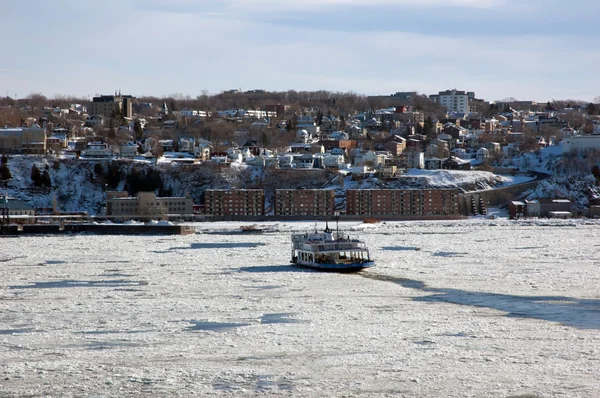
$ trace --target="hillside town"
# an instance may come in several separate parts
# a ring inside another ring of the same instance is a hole
[[[2,157],[3,219],[10,217],[23,223],[33,223],[36,218],[58,214],[103,217],[116,221],[141,220],[196,220],[259,219],[267,217],[294,219],[342,217],[389,219],[436,219],[488,215],[488,206],[505,206],[511,218],[600,216],[596,183],[600,177],[597,154],[600,149],[600,105],[578,101],[556,101],[540,103],[510,99],[492,102],[477,98],[473,92],[450,89],[430,95],[402,91],[384,97],[324,92],[268,92],[264,90],[230,90],[217,95],[202,94],[196,98],[179,95],[168,98],[139,98],[117,91],[113,94],[95,96],[88,101],[69,97],[49,99],[38,93],[22,99],[0,98],[0,153]],[[588,178],[583,184],[587,199],[568,197],[559,189],[532,196],[539,183],[559,171],[568,176],[570,167]],[[60,188],[81,172],[95,194],[92,207],[80,196],[74,199]],[[468,183],[439,182],[440,176]],[[167,174],[176,175],[177,183],[167,181]],[[543,163],[551,153],[553,161]]]

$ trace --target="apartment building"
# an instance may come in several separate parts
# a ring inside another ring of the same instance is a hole
[[[115,113],[119,113],[127,118],[131,118],[133,114],[133,110],[132,105],[135,98],[130,95],[123,95],[114,93],[116,95],[103,95],[93,98],[92,102],[90,102],[88,109],[90,115],[97,115],[111,118]]]
[[[346,214],[351,215],[372,216],[376,215],[387,216],[428,216],[459,215],[459,198],[458,191],[453,189],[436,189],[416,190],[417,189],[399,190],[369,189],[371,190],[348,190],[346,193]]]
[[[130,197],[127,192],[117,191],[108,191],[106,197],[106,215],[119,220],[134,219],[138,218],[145,219],[161,219],[166,220],[170,216],[177,215],[175,216],[190,215],[193,213],[193,200],[189,197],[158,197],[152,192],[139,192],[137,197]]]
[[[239,190],[204,190],[204,208],[206,214],[217,216],[257,216],[264,215],[264,191],[261,189],[243,189]]]
[[[429,98],[435,102],[439,103],[445,107],[450,112],[454,112],[466,114],[470,111],[469,105],[470,101],[476,98],[474,92],[469,92],[461,91],[454,89],[452,90],[440,91],[439,93],[434,95],[430,95]]]
[[[298,216],[302,215],[313,216],[334,216],[335,192],[332,190],[306,189],[283,189],[276,190],[275,199],[275,216]]]

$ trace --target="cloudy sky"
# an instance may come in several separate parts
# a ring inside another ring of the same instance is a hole
[[[600,8],[599,0],[210,0],[1,0],[0,25],[4,34],[0,67],[0,94],[21,97],[37,91],[50,97],[60,94],[91,96],[99,93],[108,94],[117,89],[135,96],[180,94],[198,96],[204,89],[213,94],[227,89],[308,90],[351,91],[363,94],[390,94],[397,91],[415,91],[428,94],[451,88],[476,92],[477,97],[492,101],[512,97],[522,100],[582,99],[591,100],[600,94],[598,67],[600,63],[600,30],[597,25]]]

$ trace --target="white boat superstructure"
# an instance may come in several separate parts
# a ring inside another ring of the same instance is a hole
[[[354,239],[338,231],[334,232],[327,228],[322,232],[295,234],[292,235],[292,254],[291,262],[295,264],[321,270],[353,272],[376,265],[370,256],[366,243],[358,239]]]

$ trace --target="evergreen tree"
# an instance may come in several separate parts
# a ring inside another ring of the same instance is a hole
[[[596,185],[600,185],[600,169],[597,164],[592,167],[591,174],[595,177],[596,181]]]
[[[598,110],[595,104],[591,103],[589,103],[586,107],[586,111],[588,114],[589,115],[596,115],[598,114]]]
[[[431,137],[435,135],[435,131],[434,124],[432,119],[429,115],[425,120],[423,130],[423,134],[429,137]]]
[[[133,131],[134,129],[135,138],[138,139],[142,138],[143,136],[143,130],[140,122],[137,118],[134,122]]]
[[[261,144],[263,147],[267,147],[269,144],[269,140],[267,135],[264,131],[261,135]]]
[[[322,125],[323,115],[322,111],[320,109],[317,113],[316,121],[316,125],[319,126],[321,126]]]
[[[420,123],[416,123],[415,128],[415,134],[420,135],[424,134],[424,128]]]
[[[0,180],[3,182],[5,182],[12,178],[12,174],[11,174],[10,170],[6,164],[2,164],[1,166],[0,164]]]
[[[8,167],[8,159],[4,154],[0,159],[0,180],[3,184],[4,185],[6,184],[8,180],[12,178],[12,175],[9,168]]]
[[[34,164],[33,164],[31,172],[31,179],[35,185],[36,186],[41,186],[42,184],[42,178],[41,173],[38,167]]]
[[[41,183],[42,185],[47,187],[51,187],[51,179],[48,170],[44,170],[44,171],[41,176]]]

